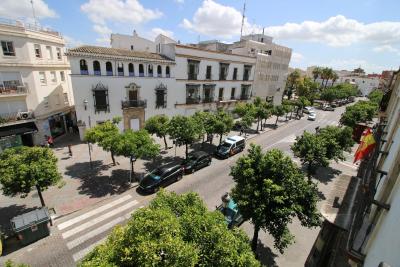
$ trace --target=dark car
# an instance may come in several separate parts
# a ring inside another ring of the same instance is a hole
[[[240,226],[244,221],[244,220],[238,209],[237,205],[230,197],[228,193],[226,193],[220,198],[222,199],[222,203],[221,205],[217,207],[217,210],[221,212],[225,217],[225,219],[227,224],[230,229],[236,226]]]
[[[139,186],[140,190],[153,193],[158,191],[161,187],[165,187],[168,185],[181,179],[183,175],[183,169],[181,165],[177,164],[169,164],[157,168],[148,174],[140,181]]]
[[[212,160],[211,156],[207,153],[203,151],[197,151],[189,154],[188,157],[182,164],[183,169],[185,173],[193,173],[197,170],[210,165]]]

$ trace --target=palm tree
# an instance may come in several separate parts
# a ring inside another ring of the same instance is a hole
[[[321,67],[315,67],[312,72],[313,77],[314,79],[314,83],[319,76],[320,76],[322,71]]]
[[[326,67],[322,69],[321,77],[322,79],[321,88],[326,88],[327,84],[327,83],[331,77],[333,72],[334,71],[330,68]],[[324,83],[325,81],[325,85]]]
[[[335,72],[333,72],[333,74],[331,78],[332,80],[332,86],[333,86],[335,82],[339,77],[337,73]]]
[[[287,80],[287,85],[288,91],[287,89],[288,99],[290,99],[293,91],[297,85],[298,82],[301,76],[300,72],[297,70],[294,71],[288,75]]]

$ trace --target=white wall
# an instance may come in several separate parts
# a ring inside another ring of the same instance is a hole
[[[138,36],[135,32],[132,36],[128,35],[120,34],[112,34],[111,37],[111,47],[113,48],[124,49],[132,50],[130,46],[133,46],[133,50],[138,51],[144,51],[149,52],[156,53],[156,46],[154,42]]]
[[[375,89],[379,87],[379,79],[377,78],[360,77],[354,76],[344,76],[339,79],[339,83],[352,82],[354,82],[358,87],[358,88],[364,96],[366,96]]]

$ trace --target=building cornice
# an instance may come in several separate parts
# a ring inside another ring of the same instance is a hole
[[[70,65],[65,63],[61,64],[46,64],[28,63],[0,63],[0,67],[12,67],[31,68],[43,69],[47,68],[66,69],[70,69]]]
[[[246,65],[250,65],[255,66],[256,64],[256,58],[254,57],[246,57],[251,59],[255,62],[243,61],[241,61],[225,59],[221,59],[206,57],[197,56],[185,54],[179,54],[181,53],[177,54],[176,53],[176,57],[180,57],[193,59],[200,60],[206,60],[219,62],[228,63],[237,63]],[[229,55],[233,56],[237,56],[238,55],[228,54]],[[209,50],[204,50],[207,51]]]
[[[236,54],[223,52],[219,51],[217,51],[201,48],[196,47],[192,46],[184,45],[180,44],[176,44],[176,48],[177,47],[185,49],[191,49],[196,50],[213,53],[216,54],[232,56],[241,57],[249,59],[253,59],[256,57],[252,56],[249,56]]]
[[[248,84],[253,82],[255,80],[245,80],[247,81],[241,80],[196,80],[180,79],[176,79],[176,81],[184,82],[197,83],[211,83],[226,82],[230,82],[243,83]]]
[[[91,53],[77,52],[68,52],[64,54],[69,57],[83,57],[96,59],[109,60],[120,60],[140,62],[147,63],[147,62],[158,63],[174,65],[176,64],[175,61],[169,60],[161,60],[157,59],[141,58],[136,57],[120,56],[108,55]]]

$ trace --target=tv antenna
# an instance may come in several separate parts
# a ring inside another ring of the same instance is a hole
[[[34,21],[34,25],[37,26],[37,19],[35,13],[34,5],[33,0],[29,1],[31,2],[32,10]]]
[[[244,1],[244,3],[242,15],[241,31],[240,35],[240,39],[242,38],[244,23],[245,17],[246,1]]]

